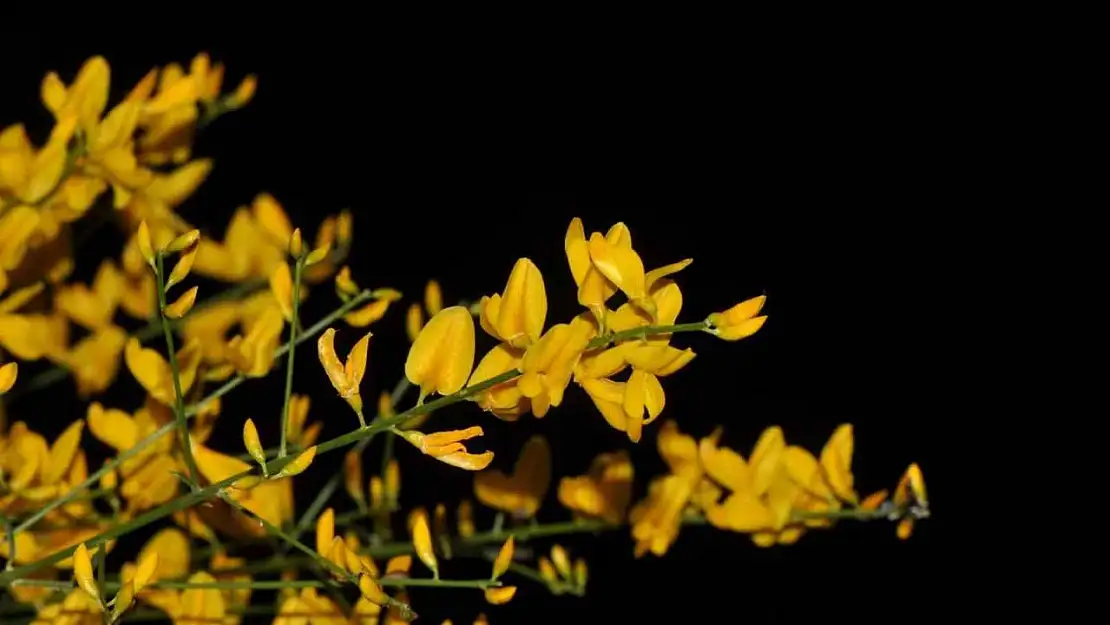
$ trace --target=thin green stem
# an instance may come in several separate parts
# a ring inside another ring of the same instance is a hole
[[[14,529],[15,535],[33,526],[53,510],[72,501],[83,491],[98,483],[103,476],[116,469],[119,465],[142,452],[176,427],[176,423],[170,422],[162,426],[151,434],[137,442],[135,446],[123,452],[94,472],[64,495],[52,501],[40,509]],[[308,340],[356,307],[371,298],[371,291],[363,291],[296,338],[298,344]],[[227,394],[245,380],[245,376],[236,376],[200,401],[187,407],[185,411],[186,418],[196,416],[206,404]],[[275,359],[286,353],[291,348],[288,343],[275,350]]]
[[[610,344],[629,339],[684,332],[705,331],[709,329],[709,324],[705,321],[680,324],[655,326],[650,325],[608,334],[594,338],[587,346],[588,350],[604,347]]]
[[[280,444],[279,457],[287,456],[287,438],[288,422],[294,374],[295,350],[299,321],[298,315],[299,309],[301,279],[304,262],[303,257],[296,259],[294,267],[293,288],[291,307],[291,320],[289,334],[289,343],[295,347],[288,351],[284,397],[281,421]]]
[[[516,378],[521,374],[513,370],[465,388],[454,394],[415,407],[388,419],[337,437],[316,446],[317,456],[352,444],[422,415],[465,400],[497,385]],[[209,486],[170,501],[135,517],[131,521],[114,526],[85,542],[86,546],[93,547],[126,534],[218,495],[223,489],[252,474],[252,469],[231,476]],[[31,563],[0,573],[0,587],[8,587],[14,580],[26,577],[34,572],[70,557],[77,546],[71,546]],[[292,455],[269,461],[265,469],[272,476],[295,459]]]
[[[156,256],[156,274],[159,314],[166,343],[168,360],[172,373],[172,379],[175,396],[174,411],[179,437],[179,441],[189,474],[190,486],[194,492],[199,489],[198,483],[199,473],[192,451],[191,438],[188,427],[180,379],[180,372],[177,361],[173,335],[165,311],[167,305],[164,264],[164,253],[159,251]]]

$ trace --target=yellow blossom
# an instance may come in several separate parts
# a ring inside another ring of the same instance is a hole
[[[587,475],[561,478],[558,489],[558,498],[562,504],[572,511],[586,516],[600,518],[610,523],[617,524],[623,521],[631,498],[634,470],[627,452],[622,450],[617,452],[600,454],[593,462]]]
[[[372,333],[368,332],[358,341],[348,354],[346,361],[341,363],[334,347],[335,330],[329,327],[317,341],[319,359],[328,377],[336,391],[352,408],[358,415],[364,426],[362,410],[363,405],[359,387],[366,370],[368,346]]]
[[[155,350],[142,347],[137,339],[131,338],[127,344],[125,351],[125,361],[130,372],[149,394],[160,402],[168,406],[173,405],[175,401],[175,394],[172,369],[163,357]],[[200,344],[196,342],[189,342],[176,353],[181,393],[185,394],[190,391],[194,383],[201,356]]]
[[[413,430],[401,432],[401,436],[424,453],[450,465],[473,471],[480,471],[486,468],[492,461],[494,456],[493,452],[488,451],[478,454],[470,454],[461,441],[467,440],[484,435],[481,426],[472,426],[463,430],[447,431],[428,434]]]
[[[235,335],[226,345],[224,353],[228,361],[237,371],[245,376],[255,378],[265,377],[271,370],[275,361],[275,352],[278,346],[284,322],[280,309],[276,306],[267,306],[253,324],[248,325],[244,319],[244,327],[249,327],[245,335]]]
[[[487,506],[510,513],[518,518],[525,519],[534,516],[542,503],[551,482],[551,460],[550,449],[545,439],[539,436],[533,436],[525,444],[517,461],[512,475],[508,475],[498,470],[483,471],[475,476],[474,488],[477,499]]]
[[[452,306],[444,309],[429,320],[411,346],[405,364],[405,372],[408,380],[419,387],[421,400],[428,394],[434,391],[442,395],[450,395],[460,390],[469,378],[474,362],[475,336],[473,320],[468,310],[460,306]]]
[[[735,341],[755,334],[763,325],[768,317],[758,315],[766,300],[766,296],[759,296],[744,301],[723,312],[711,314],[707,319],[713,327],[713,332],[722,339],[729,341]]]
[[[542,333],[547,311],[547,300],[542,274],[530,259],[522,258],[515,263],[503,294],[482,297],[480,318],[482,327],[488,334],[512,347],[523,348],[539,340]]]

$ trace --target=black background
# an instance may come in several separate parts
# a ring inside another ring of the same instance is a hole
[[[37,99],[40,77],[54,69],[68,82],[86,57],[103,53],[111,64],[114,98],[125,92],[151,67],[174,61],[185,64],[201,49],[227,65],[226,90],[250,71],[260,76],[257,97],[247,108],[216,121],[198,140],[196,155],[214,157],[216,169],[179,212],[209,235],[220,239],[232,211],[261,191],[273,192],[297,225],[312,234],[323,217],[346,207],[355,213],[355,245],[349,264],[360,285],[396,287],[412,302],[429,277],[442,282],[446,303],[501,291],[515,258],[530,256],[544,273],[550,304],[548,326],[579,312],[561,243],[571,217],[583,217],[588,233],[624,220],[648,269],[691,256],[695,263],[677,276],[686,300],[680,320],[693,320],[764,292],[770,319],[757,336],[734,344],[690,334],[676,339],[700,354],[688,368],[665,381],[668,417],[698,437],[724,424],[724,443],[746,454],[764,426],[781,424],[789,441],[816,451],[839,422],[855,424],[857,486],[864,493],[893,485],[909,461],[922,464],[938,518],[922,523],[910,542],[897,541],[890,523],[844,524],[833,531],[812,533],[790,548],[758,549],[745,536],[687,527],[666,557],[634,560],[628,534],[569,538],[564,544],[591,563],[587,598],[554,597],[527,580],[508,607],[484,607],[476,591],[415,590],[412,602],[424,621],[466,623],[481,609],[496,623],[579,622],[801,622],[810,618],[917,621],[944,601],[931,562],[945,514],[945,487],[937,479],[937,394],[947,381],[929,358],[949,349],[937,326],[943,257],[932,215],[959,173],[939,158],[953,94],[917,54],[876,50],[839,40],[774,39],[762,45],[728,45],[715,38],[665,39],[588,54],[568,38],[535,57],[517,58],[511,45],[465,40],[442,45],[417,36],[400,46],[379,45],[352,30],[283,36],[261,29],[216,35],[105,37],[95,46],[90,36],[27,43],[4,70],[0,123],[25,121],[40,141],[49,129],[49,114]],[[505,424],[467,404],[433,417],[445,427],[480,423],[499,468],[509,468],[521,443],[536,430],[552,439],[556,475],[583,473],[595,453],[626,446],[637,463],[637,498],[663,467],[654,446],[655,425],[637,447],[607,425],[579,389],[571,387],[565,404],[544,418]],[[470,493],[471,475],[419,456],[400,444],[404,505],[453,504]],[[268,443],[276,437],[281,381],[250,382],[226,400],[215,446],[238,453],[242,418],[254,417]],[[364,398],[393,387],[406,355],[402,305],[375,326]],[[312,418],[326,420],[322,440],[352,429],[353,419],[331,390],[310,349],[298,351],[296,391],[313,394]],[[23,399],[9,414],[47,433],[84,413],[85,403],[52,396],[42,409]],[[304,504],[343,458],[331,453],[298,481],[298,501]],[[142,399],[125,369],[110,399],[129,410]],[[326,286],[312,298],[304,313],[310,323],[336,306]],[[488,565],[451,562],[443,574],[454,579],[481,576]],[[552,488],[541,519],[565,520]],[[336,345],[343,354],[359,334],[341,327]],[[110,254],[119,242],[104,234],[97,247]],[[367,453],[367,471],[377,466],[378,444]]]

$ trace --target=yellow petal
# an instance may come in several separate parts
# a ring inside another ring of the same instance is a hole
[[[81,420],[77,420],[67,427],[50,448],[48,464],[44,467],[41,479],[44,484],[49,485],[58,482],[67,471],[78,451],[85,422]]]
[[[458,392],[466,382],[474,365],[475,331],[472,316],[465,307],[453,306],[444,309],[432,318],[420,332],[410,349],[405,364],[406,377],[414,384],[420,387],[422,395],[434,390],[443,396]]]
[[[140,558],[136,572],[132,580],[136,593],[141,592],[143,588],[153,580],[158,570],[159,561],[160,557],[157,551],[153,551],[148,553]]]
[[[517,588],[516,586],[502,586],[500,587],[492,587],[485,589],[484,596],[487,602],[493,605],[502,605],[508,603],[515,595]]]
[[[100,598],[99,591],[93,572],[91,557],[84,543],[78,545],[73,555],[74,577],[78,587],[85,591],[90,597],[99,602]]]
[[[419,509],[414,514],[412,530],[412,538],[416,554],[421,561],[438,577],[438,566],[436,557],[433,548],[432,540],[429,526],[427,516],[423,509]]]
[[[10,391],[13,387],[17,379],[18,373],[18,365],[14,361],[0,366],[0,394]]]
[[[515,545],[514,537],[511,534],[500,549],[493,564],[492,573],[492,579],[496,580],[507,571],[513,560]]]
[[[293,280],[288,264],[282,262],[276,266],[274,270],[269,277],[269,283],[270,289],[276,300],[286,321],[292,321],[293,293]]]
[[[199,288],[194,286],[181,295],[175,302],[166,306],[163,310],[163,314],[170,319],[179,319],[185,316],[192,309],[195,304]]]

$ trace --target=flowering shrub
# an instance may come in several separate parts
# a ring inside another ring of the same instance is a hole
[[[236,623],[246,614],[269,614],[278,622],[404,622],[416,617],[409,592],[413,587],[472,589],[493,606],[512,601],[519,583],[540,583],[556,594],[584,594],[589,564],[558,543],[536,556],[515,546],[534,537],[617,529],[631,533],[635,556],[664,555],[686,525],[747,534],[758,547],[793,544],[807,532],[833,529],[842,520],[891,520],[904,540],[929,512],[922,472],[912,463],[892,490],[860,496],[852,473],[853,426],[839,425],[819,451],[788,444],[782,428],[768,427],[745,454],[721,445],[721,429],[698,440],[665,415],[666,377],[697,364],[686,337],[737,342],[758,332],[766,321],[763,295],[693,321],[684,316],[680,279],[690,260],[646,268],[623,222],[595,232],[574,218],[565,233],[565,256],[578,292],[551,295],[576,299],[581,314],[558,323],[548,319],[548,293],[541,270],[528,257],[514,261],[502,290],[469,304],[445,305],[438,283],[429,280],[422,301],[409,302],[405,319],[411,346],[396,390],[366,402],[361,393],[376,324],[405,299],[393,288],[364,289],[345,262],[356,231],[348,211],[324,218],[310,243],[274,197],[263,193],[235,213],[221,241],[204,237],[175,210],[207,178],[212,162],[192,156],[193,137],[214,119],[247,106],[256,91],[252,76],[225,92],[223,67],[200,53],[190,64],[151,71],[120,101],[109,106],[109,65],[100,56],[88,60],[69,84],[52,72],[42,81],[41,99],[55,118],[52,133],[37,147],[19,123],[0,130],[0,395],[41,390],[67,373],[88,407],[52,442],[0,406],[0,586],[35,622],[96,623],[143,618]],[[476,451],[482,411],[509,423],[558,411],[567,392],[587,395],[601,418],[635,444],[651,437],[669,471],[662,475],[639,477],[626,450],[599,454],[586,474],[554,478],[548,441],[535,435],[519,450]],[[445,506],[400,510],[401,468],[392,453],[395,439],[411,445],[427,458],[474,474],[474,501],[497,512],[493,528],[476,527],[473,502],[465,499],[450,516]],[[254,419],[221,412],[222,397],[271,374],[285,377],[277,446],[266,448]],[[79,259],[68,232],[103,197],[112,204],[127,240],[115,259]],[[311,471],[317,455],[344,450],[343,472],[314,478],[326,483],[307,506],[294,505],[293,481]],[[351,413],[349,433],[320,442],[321,422],[308,419],[311,403]],[[120,376],[131,376],[146,392],[145,402],[133,411],[101,401]],[[430,414],[462,402],[474,404],[472,426],[439,432],[426,422]],[[108,558],[119,541],[152,524],[157,530],[127,563]],[[309,397],[292,393],[295,373],[328,379],[336,395]],[[489,559],[490,575],[479,579],[451,579],[452,559]],[[210,437],[216,419],[241,421],[242,447],[219,445]],[[301,317],[305,297],[328,297],[332,286],[339,306],[322,320]],[[294,350],[313,340],[320,369],[294,372]],[[84,447],[95,439],[115,452],[102,466],[90,468]],[[44,360],[56,368],[28,380],[20,376],[19,363]],[[202,297],[192,275],[230,284],[225,292]],[[91,285],[69,279],[77,263],[98,263]],[[512,474],[489,468],[496,452],[516,456]],[[387,439],[381,454],[367,459],[368,443],[378,436]],[[482,355],[475,349],[479,331],[497,343]],[[542,509],[553,487],[564,513]],[[336,515],[333,499],[346,497],[355,511]],[[634,480],[648,481],[647,497],[634,502]],[[388,542],[402,518],[408,540]],[[255,591],[278,591],[276,603],[258,601]],[[366,478],[365,459],[381,470]],[[276,546],[260,558],[256,545]]]

